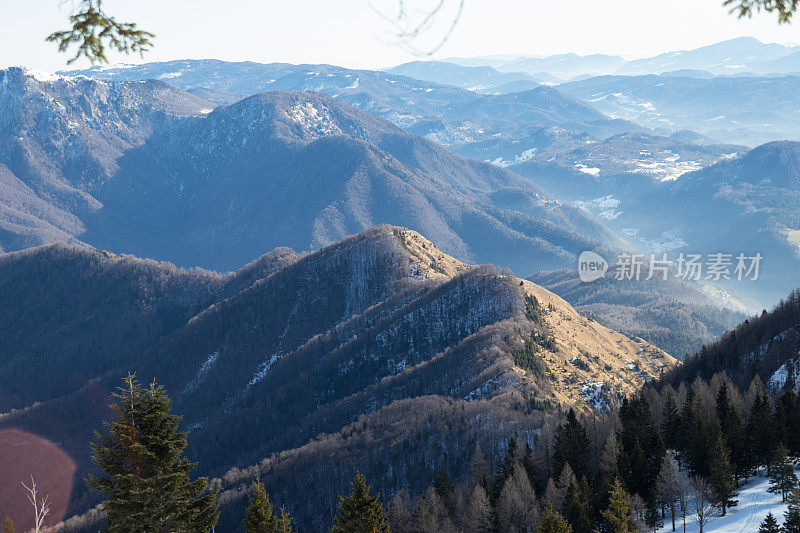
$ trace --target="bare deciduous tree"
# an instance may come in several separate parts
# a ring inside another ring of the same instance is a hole
[[[638,494],[632,494],[629,499],[633,524],[636,531],[646,531],[645,519],[646,503],[642,497]]]
[[[34,529],[35,533],[39,533],[43,524],[45,517],[49,514],[50,510],[49,496],[45,495],[43,499],[39,500],[38,487],[32,475],[31,477],[31,485],[27,486],[24,482],[20,482],[26,490],[28,494],[26,495],[34,510]]]
[[[538,512],[536,496],[522,465],[517,463],[514,468],[514,472],[512,476],[504,485],[498,500],[497,508],[498,528],[503,531],[534,531],[538,518]]]
[[[700,533],[703,533],[705,526],[710,518],[714,508],[712,503],[713,495],[710,483],[705,478],[697,477],[692,480],[689,499],[690,503],[690,508],[694,511],[696,515],[695,519],[699,526]]]
[[[471,533],[484,533],[491,531],[492,523],[492,509],[490,501],[483,487],[476,484],[468,501],[467,507],[464,514],[464,531]]]
[[[656,481],[656,490],[658,498],[658,502],[670,510],[672,527],[672,531],[675,532],[676,505],[679,501],[680,481],[680,475],[677,461],[669,454],[664,457],[659,474]]]
[[[678,496],[678,505],[681,513],[683,524],[683,532],[686,533],[686,519],[689,503],[689,496],[691,488],[691,484],[690,481],[684,472],[679,469],[678,474],[677,492]]]

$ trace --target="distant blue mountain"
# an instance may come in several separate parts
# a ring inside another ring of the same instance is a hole
[[[524,73],[534,76],[540,76],[544,73],[566,80],[582,74],[604,74],[614,72],[626,62],[622,57],[614,55],[595,54],[583,56],[572,53],[541,57],[522,56],[502,58],[451,58],[444,60],[458,65],[475,67],[480,66],[489,66],[501,72],[518,73]]]
[[[489,66],[468,67],[442,61],[416,61],[400,65],[387,71],[391,73],[446,85],[450,85],[478,92],[502,94],[512,92],[519,92],[535,88],[542,82],[551,83],[561,81],[556,78],[546,74],[539,78],[535,76],[522,73],[500,72]]]
[[[716,74],[734,74],[738,72],[762,72],[764,62],[770,62],[798,51],[798,47],[790,47],[777,44],[765,44],[752,37],[741,37],[687,51],[666,52],[653,57],[627,62],[618,69],[616,73],[632,75],[655,74],[682,69],[704,70]]]
[[[788,139],[800,140],[800,100],[794,97],[800,90],[800,77],[794,76],[772,77],[730,76],[707,78],[653,74],[640,76],[602,76],[559,85],[558,90],[588,102],[603,112],[653,128],[671,130],[690,129],[728,143],[744,144],[752,146],[773,140]]]

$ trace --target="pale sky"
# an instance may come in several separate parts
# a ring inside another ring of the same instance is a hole
[[[356,68],[379,68],[419,59],[393,42],[391,25],[377,14],[370,5],[387,14],[396,11],[396,0],[327,0],[104,0],[105,10],[123,21],[137,21],[141,28],[157,34],[154,49],[145,56],[145,62],[187,58],[211,58],[240,61],[307,63],[327,63]],[[450,38],[432,58],[502,54],[546,55],[569,52],[581,54],[610,53],[630,58],[648,56],[667,51],[689,49],[740,36],[753,36],[764,42],[800,44],[800,18],[795,26],[778,26],[776,16],[764,15],[740,21],[722,6],[722,0],[494,0],[465,0],[462,15]],[[0,0],[0,68],[21,64],[51,72],[66,67],[67,56],[57,53],[55,45],[43,41],[49,32],[66,27],[74,0]],[[445,0],[446,7],[428,33],[417,41],[418,48],[430,49],[437,43],[452,19],[459,0]],[[438,0],[405,0],[410,12],[419,14]],[[142,62],[137,56],[110,55],[112,62]]]

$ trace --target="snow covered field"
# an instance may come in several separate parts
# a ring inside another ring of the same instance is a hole
[[[787,508],[786,504],[781,502],[781,495],[768,492],[769,483],[768,478],[762,476],[750,479],[750,483],[739,488],[738,505],[729,511],[725,517],[715,516],[708,521],[704,529],[704,533],[757,533],[760,525],[768,513],[772,512],[779,524],[783,524],[783,514]],[[699,528],[694,516],[686,516],[686,533],[699,533]],[[671,532],[671,523],[668,515],[665,520],[664,528],[659,529],[659,533]],[[683,532],[682,520],[677,516],[676,521],[676,531]]]

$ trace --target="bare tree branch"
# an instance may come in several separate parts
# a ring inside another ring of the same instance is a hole
[[[421,56],[430,56],[436,53],[449,39],[458,23],[462,14],[465,0],[458,0],[457,8],[443,36],[431,48],[421,48],[416,44],[421,36],[429,32],[446,6],[446,0],[441,0],[430,10],[422,12],[423,16],[420,20],[414,20],[408,8],[405,0],[397,0],[397,15],[390,15],[377,8],[371,0],[367,2],[371,10],[390,24],[394,29],[395,44],[401,47],[414,55]]]

